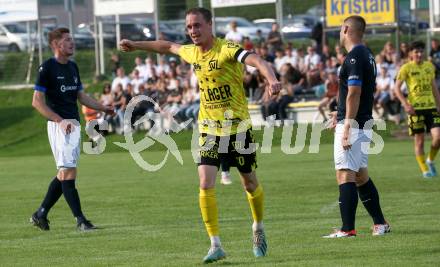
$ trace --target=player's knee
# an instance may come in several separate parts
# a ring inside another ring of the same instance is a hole
[[[60,181],[68,180],[72,180],[76,179],[76,168],[70,168],[62,167],[60,168],[59,168],[57,176]]]

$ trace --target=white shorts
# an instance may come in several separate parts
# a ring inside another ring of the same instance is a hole
[[[372,136],[372,130],[366,130],[351,128],[350,142],[352,145],[349,150],[344,150],[342,144],[342,138],[343,134],[344,126],[343,124],[337,124],[335,132],[334,141],[334,156],[335,168],[336,170],[347,169],[352,170],[358,172],[360,168],[366,168],[368,165],[368,149],[370,145]]]
[[[71,134],[64,134],[59,124],[49,120],[47,126],[49,141],[54,157],[56,163],[57,169],[64,167],[65,168],[76,168],[80,153],[80,140],[81,136],[80,131],[80,126],[78,125],[73,127]]]

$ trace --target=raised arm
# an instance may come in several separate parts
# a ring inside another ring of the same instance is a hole
[[[245,64],[252,66],[258,69],[261,74],[265,77],[269,84],[269,91],[270,95],[274,95],[278,94],[282,87],[281,84],[278,80],[270,64],[257,55],[255,54],[249,54],[244,61]]]
[[[120,47],[123,52],[129,52],[137,50],[142,50],[163,54],[173,54],[178,55],[178,52],[181,46],[180,44],[175,43],[168,41],[161,40],[153,41],[133,41],[125,39],[120,41]]]

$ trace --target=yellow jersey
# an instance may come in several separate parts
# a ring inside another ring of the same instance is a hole
[[[432,82],[435,78],[435,69],[432,63],[428,61],[424,61],[424,62],[420,64],[416,64],[414,61],[410,61],[402,66],[398,74],[396,79],[400,81],[406,82],[408,90],[408,100],[415,110],[435,109],[436,105],[432,90]]]
[[[198,118],[199,132],[219,136],[233,135],[239,132],[243,132],[251,127],[247,101],[243,85],[243,63],[249,52],[242,49],[240,45],[215,37],[213,46],[210,50],[204,53],[194,44],[181,46],[178,53],[181,58],[193,66],[195,73],[197,77],[200,91],[200,108]]]

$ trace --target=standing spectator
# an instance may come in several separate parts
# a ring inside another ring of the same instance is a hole
[[[237,22],[234,20],[233,19],[230,23],[230,30],[226,33],[225,38],[225,39],[236,43],[241,44],[243,40],[243,36],[237,29]]]
[[[119,67],[116,72],[117,76],[113,79],[112,84],[112,91],[115,92],[116,88],[120,83],[123,89],[125,89],[128,83],[130,83],[130,79],[125,75],[125,71],[123,67]]]
[[[267,40],[266,42],[268,46],[270,54],[273,55],[274,55],[275,51],[281,49],[282,49],[283,43],[282,37],[279,31],[279,27],[278,23],[273,23],[271,32],[268,35]]]
[[[314,40],[316,44],[315,43],[316,47],[318,53],[321,53],[322,49],[322,44],[323,30],[323,26],[321,22],[318,22],[313,26],[310,38]]]

